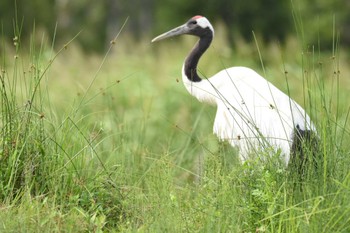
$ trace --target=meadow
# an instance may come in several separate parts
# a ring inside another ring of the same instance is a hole
[[[292,169],[283,167],[275,157],[263,162],[257,159],[242,164],[238,161],[237,150],[218,140],[211,132],[216,109],[200,103],[186,92],[181,80],[181,69],[183,60],[195,42],[195,38],[187,37],[151,44],[151,38],[135,41],[123,32],[111,42],[110,49],[103,56],[83,53],[74,41],[55,45],[43,35],[34,32],[31,41],[21,41],[16,37],[13,42],[2,41],[0,85],[1,100],[0,145],[0,232],[350,232],[350,132],[348,124],[349,111],[350,69],[348,50],[338,47],[336,40],[329,50],[320,50],[320,44],[308,45],[296,37],[289,37],[285,43],[265,43],[258,39],[250,43],[238,39],[232,47],[225,39],[225,28],[217,24],[215,41],[198,65],[202,75],[209,77],[224,68],[232,66],[247,66],[257,71],[303,106],[316,124],[320,138],[322,166],[311,172],[301,181]]]

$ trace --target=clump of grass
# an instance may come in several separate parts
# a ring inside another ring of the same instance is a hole
[[[1,137],[2,153],[1,174],[3,175],[2,184],[2,198],[8,197],[15,198],[21,191],[22,186],[30,189],[34,192],[39,191],[33,183],[42,182],[36,179],[41,178],[40,173],[45,171],[44,164],[40,162],[45,155],[45,147],[44,118],[41,107],[41,98],[37,94],[40,81],[42,77],[42,67],[38,67],[39,62],[37,59],[33,60],[28,70],[21,72],[20,53],[20,43],[19,36],[14,37],[15,53],[13,60],[13,72],[6,70],[8,60],[3,59],[1,79],[1,95],[2,99],[1,104],[2,115],[1,120],[1,128],[2,132]],[[25,82],[26,90],[22,90],[22,99],[17,98],[18,86]]]
[[[94,231],[104,228],[116,228],[122,214],[121,202],[122,198],[117,181],[118,173],[107,168],[96,149],[103,139],[99,138],[100,130],[96,131],[84,123],[84,118],[79,112],[81,108],[81,102],[67,115],[62,114],[58,116],[50,102],[50,88],[46,85],[49,78],[50,69],[59,55],[69,50],[70,42],[64,45],[57,53],[53,52],[53,46],[47,49],[45,38],[40,43],[40,49],[36,48],[35,39],[31,40],[29,53],[24,48],[18,31],[14,39],[14,54],[12,58],[3,50],[0,79],[1,110],[0,125],[0,207],[2,211],[1,231],[7,231],[13,229],[20,231],[49,231],[51,225],[56,232],[72,228],[73,231]],[[9,216],[24,215],[28,221],[18,222]],[[74,221],[67,220],[65,216],[73,217],[80,223],[80,227],[74,227]],[[35,219],[33,224],[31,219]]]

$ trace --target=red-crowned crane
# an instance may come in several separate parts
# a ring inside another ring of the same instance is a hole
[[[280,150],[282,158],[286,165],[288,164],[292,153],[292,156],[298,149],[302,157],[301,142],[304,138],[309,138],[313,135],[316,135],[316,129],[310,118],[301,106],[253,70],[245,67],[234,67],[223,70],[208,79],[201,79],[197,72],[197,65],[201,57],[211,44],[214,34],[214,30],[207,18],[200,16],[194,16],[184,24],[160,35],[152,40],[152,42],[179,35],[187,34],[199,37],[199,40],[185,60],[182,69],[182,76],[183,82],[188,92],[200,101],[218,106],[213,129],[213,132],[222,140],[227,140],[231,145],[239,148],[239,157],[242,162],[246,161],[254,150],[259,150],[269,148],[276,152]]]

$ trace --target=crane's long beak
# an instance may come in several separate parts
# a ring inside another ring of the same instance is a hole
[[[171,37],[179,35],[186,34],[188,32],[188,28],[186,24],[185,24],[183,25],[182,25],[173,29],[158,36],[153,39],[152,42],[154,42]]]

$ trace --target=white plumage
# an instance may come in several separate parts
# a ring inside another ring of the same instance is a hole
[[[182,69],[182,75],[184,84],[189,93],[202,102],[208,103],[217,106],[217,110],[213,130],[216,135],[222,140],[226,140],[233,146],[237,146],[240,151],[240,158],[242,162],[248,159],[250,154],[257,150],[264,150],[268,148],[274,152],[280,149],[284,162],[288,165],[292,145],[297,136],[296,132],[304,131],[311,131],[316,132],[315,127],[302,107],[253,70],[245,67],[234,67],[226,69],[207,79],[200,79],[196,71],[196,69],[199,59],[209,46],[213,37],[214,33],[212,26],[206,18],[201,16],[195,16],[185,24],[155,38],[154,41],[177,35],[184,34],[197,35],[200,40],[186,59]]]
[[[208,79],[204,79],[200,82],[193,82],[189,81],[183,71],[183,81],[188,92],[202,102],[208,103],[217,106],[217,110],[213,130],[216,135],[222,140],[226,140],[233,146],[238,146],[240,153],[240,158],[242,162],[248,159],[250,150],[253,153],[255,149],[263,149],[268,147],[281,150],[284,156],[285,163],[288,164],[290,157],[290,151],[293,139],[294,131],[297,124],[300,129],[315,131],[315,127],[310,120],[309,116],[305,112],[302,107],[253,70],[245,67],[233,67],[221,71],[215,75]]]

